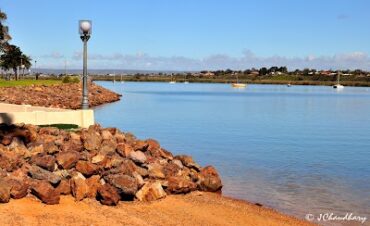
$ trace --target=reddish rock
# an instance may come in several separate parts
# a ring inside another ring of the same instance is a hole
[[[39,134],[46,134],[56,136],[60,135],[59,134],[59,129],[55,127],[43,127],[39,129]]]
[[[37,137],[37,141],[39,144],[54,143],[55,143],[55,142],[58,138],[58,137],[47,134],[38,134]]]
[[[10,179],[9,181],[8,179],[8,183],[11,187],[10,194],[13,199],[19,199],[24,197],[28,194],[28,190],[29,186],[27,182],[23,180]]]
[[[87,186],[86,180],[82,175],[78,175],[74,177],[73,177],[70,182],[71,184],[71,190],[72,194],[75,198],[76,201],[80,201],[87,197],[87,195],[89,191],[88,184]]]
[[[134,145],[137,139],[136,139],[135,135],[132,135],[134,134],[127,132],[129,133],[126,133],[124,134],[125,138],[125,143],[132,145]]]
[[[61,180],[61,181],[57,187],[56,189],[59,194],[63,195],[67,195],[71,194],[71,188],[70,181],[65,179],[63,180]]]
[[[137,140],[134,145],[133,147],[135,151],[143,151],[145,152],[147,150],[148,144],[147,142],[139,140]]]
[[[22,157],[26,158],[30,156],[29,150],[27,149],[22,140],[18,137],[14,137],[11,144],[8,147],[9,150],[14,153],[20,157]]]
[[[160,199],[166,197],[166,192],[164,191],[160,182],[156,181],[157,182],[149,182],[144,185],[136,194],[136,198],[140,201],[152,201]]]
[[[78,134],[74,132],[70,132],[72,133],[69,133],[70,140],[75,141],[81,141],[81,136]]]
[[[105,129],[101,131],[101,136],[103,140],[111,140],[113,139],[113,135],[112,134],[109,130]]]
[[[27,181],[29,179],[28,174],[28,170],[29,170],[31,166],[27,163],[26,163],[22,165],[22,167],[12,172],[7,175],[8,178],[13,179],[24,181]]]
[[[80,157],[80,155],[78,152],[72,151],[66,151],[68,152],[64,152],[58,153],[56,159],[59,165],[64,169],[69,169],[75,166],[75,165],[78,161]]]
[[[0,169],[0,179],[3,178],[7,177],[7,172],[1,168]]]
[[[200,174],[200,189],[204,191],[216,192],[221,190],[222,186],[222,183],[220,178],[215,168],[211,166],[208,166],[201,169]]]
[[[33,87],[29,86],[9,87],[1,87],[0,92],[1,101],[4,102],[14,104],[28,104],[34,106],[40,106],[64,108],[73,109],[80,109],[81,105],[81,100],[80,96],[81,88],[81,83],[75,83],[73,84],[66,84],[47,86],[37,86]],[[90,106],[97,106],[105,103],[109,103],[120,99],[120,95],[93,83],[88,83],[89,91],[89,102]],[[18,94],[20,95],[13,95]]]
[[[125,195],[135,195],[138,189],[138,184],[136,179],[130,176],[126,175],[110,175],[106,177],[105,176],[106,181],[112,185],[113,186],[117,188],[119,192]]]
[[[44,153],[44,145],[40,144],[33,144],[29,146],[29,151],[30,149],[31,156]]]
[[[72,194],[77,201],[86,198],[95,198],[107,205],[116,205],[120,199],[130,199],[135,198],[142,201],[150,201],[162,198],[167,194],[163,191],[165,187],[167,193],[186,193],[197,189],[206,191],[219,192],[223,186],[217,171],[212,167],[200,168],[190,156],[182,155],[174,157],[171,153],[160,147],[159,143],[152,139],[144,141],[138,139],[130,133],[123,133],[113,128],[103,129],[98,125],[72,132],[49,127],[40,129],[36,126],[16,125],[0,125],[0,201],[7,202],[9,197],[20,198],[26,196],[30,186],[33,194],[46,203],[52,204],[58,203],[60,194]],[[55,105],[50,101],[46,101],[49,105]]]
[[[177,155],[179,156],[175,156],[174,158],[180,160],[184,166],[191,168],[193,168],[197,170],[198,171],[200,170],[200,166],[194,162],[193,158],[191,156],[183,155]]]
[[[134,151],[134,150],[131,145],[123,143],[118,143],[118,144],[116,148],[116,152],[123,157],[128,157],[130,153]]]
[[[32,193],[44,203],[49,205],[58,204],[60,200],[60,195],[57,190],[52,187],[47,181],[36,181],[31,187],[31,189]]]
[[[182,193],[187,193],[196,190],[197,186],[195,183],[182,177],[171,177],[167,179],[168,181],[168,186],[166,190],[170,192],[171,193],[177,194]]]
[[[118,128],[112,127],[107,127],[109,128],[105,128],[104,130],[109,131],[113,137],[118,133],[121,133]]]
[[[102,204],[112,206],[117,205],[120,199],[120,196],[116,188],[107,183],[98,187],[98,198]]]
[[[163,166],[161,166],[161,165],[157,163],[153,163],[148,165],[149,177],[155,179],[164,179],[165,177],[165,175],[163,170]]]
[[[2,150],[1,152],[0,150],[0,168],[1,168],[9,172],[11,172],[15,170],[21,166],[23,161],[22,160],[21,156],[19,156],[14,152]]]
[[[61,150],[65,152],[70,151],[80,152],[84,150],[84,147],[82,142],[81,141],[81,140],[74,139],[70,139],[70,140],[64,142],[61,147]]]
[[[98,173],[99,169],[100,168],[96,165],[92,163],[85,161],[78,161],[76,165],[76,170],[80,172],[85,176],[89,177],[90,176]]]
[[[125,159],[123,159],[117,155],[115,155],[111,157],[108,157],[106,163],[105,162],[104,168],[108,169],[112,168],[116,168],[122,165],[122,164],[124,160]]]
[[[37,134],[39,127],[38,127],[34,125],[32,125],[28,124],[24,126],[24,128],[26,132],[24,135],[24,140],[27,142],[32,142],[36,140],[38,135]]]
[[[135,163],[132,160],[126,159],[122,162],[121,169],[122,167],[122,173],[127,175],[132,176],[134,172],[137,172],[139,167],[137,167]]]
[[[148,144],[147,150],[149,151],[156,150],[160,149],[160,144],[158,143],[159,142],[153,139],[148,139],[147,141],[146,139],[146,143]]]
[[[173,160],[174,157],[173,157],[172,153],[162,148],[162,149],[159,150],[160,155],[161,157],[169,160]]]
[[[173,159],[175,160],[172,160],[172,163],[176,164],[180,169],[184,169],[182,168],[184,167],[181,161],[177,159]]]
[[[96,131],[90,130],[90,131],[83,133],[81,137],[83,140],[83,144],[84,148],[90,151],[93,150],[98,150],[102,142],[102,138],[101,137]]]
[[[88,187],[88,189],[87,198],[91,198],[95,199],[97,195],[98,188],[101,186],[100,181],[100,176],[96,175],[94,175],[87,179],[86,178],[86,183]]]
[[[6,145],[8,145],[12,142],[13,138],[12,136],[8,135],[1,137],[1,142],[0,140],[1,144]]]
[[[180,167],[174,163],[168,163],[163,166],[163,172],[166,178],[173,176],[177,176],[180,170]]]
[[[57,145],[53,142],[48,142],[43,145],[44,147],[44,151],[48,153],[48,154],[52,154],[56,153],[60,151]]]
[[[0,183],[0,203],[8,203],[10,199],[10,189],[11,189],[10,185],[3,180],[1,180]]]
[[[31,158],[31,162],[32,162],[38,166],[50,171],[54,171],[54,169],[56,161],[54,157],[50,155],[43,154],[39,154],[37,155],[36,155]]]
[[[96,164],[100,163],[104,161],[106,157],[105,156],[101,154],[99,154],[95,155],[93,158],[92,156],[91,162],[95,164]]]
[[[33,179],[42,180],[44,180],[50,182],[50,183],[55,185],[59,183],[61,181],[61,177],[60,176],[35,165],[32,165],[29,170],[28,172]]]
[[[108,155],[110,156],[114,154],[116,152],[117,144],[114,140],[104,140],[101,145],[99,149],[99,153],[104,155]]]
[[[146,162],[147,158],[143,152],[139,151],[133,151],[129,153],[128,157],[136,163],[142,164]]]
[[[134,171],[143,177],[147,177],[149,174],[148,170],[145,168],[137,166],[135,166],[136,170]]]
[[[117,143],[124,143],[125,141],[125,135],[122,133],[117,131],[114,135],[114,139],[115,138]]]

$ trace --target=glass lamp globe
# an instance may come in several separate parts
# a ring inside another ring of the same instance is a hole
[[[80,20],[79,25],[79,33],[82,35],[89,35],[91,34],[92,22],[89,20]]]

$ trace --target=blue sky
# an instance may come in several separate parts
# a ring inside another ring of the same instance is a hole
[[[351,68],[370,69],[369,57],[370,49],[370,13],[370,1],[362,0],[208,0],[188,0],[184,1],[166,0],[107,0],[103,1],[93,0],[65,0],[61,1],[39,0],[1,0],[0,8],[8,14],[8,23],[14,44],[21,46],[24,52],[37,60],[40,67],[49,68],[63,68],[66,59],[69,68],[77,68],[81,67],[81,42],[78,35],[77,23],[79,19],[91,19],[93,23],[93,34],[89,44],[89,68],[119,69],[180,70],[220,69],[225,68],[240,69],[254,67],[277,65],[286,65],[291,69],[307,67],[314,67],[322,69]]]

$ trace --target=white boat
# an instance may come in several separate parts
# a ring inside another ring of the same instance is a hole
[[[238,82],[234,83],[231,84],[233,88],[246,88],[247,84],[243,83],[239,83],[238,76],[239,75],[236,75],[237,79],[237,81]]]
[[[291,87],[291,84],[289,83],[288,82],[287,87]]]
[[[338,72],[337,77],[337,84],[333,85],[334,90],[335,89],[339,89],[337,90],[341,89],[344,89],[344,86],[340,84],[340,72]]]
[[[338,89],[342,89],[345,87],[343,85],[337,84],[332,86],[334,87],[332,88]]]
[[[232,83],[232,87],[235,88],[246,88],[247,84],[241,83]]]
[[[189,84],[189,82],[187,81],[185,81],[184,84]]]

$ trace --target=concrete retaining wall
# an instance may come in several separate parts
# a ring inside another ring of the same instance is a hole
[[[22,123],[38,125],[63,124],[74,124],[84,128],[94,124],[94,114],[93,110],[73,110],[54,108],[39,107],[35,107],[28,105],[16,105],[10,104],[0,103],[0,123],[5,123],[9,124],[16,123]]]

